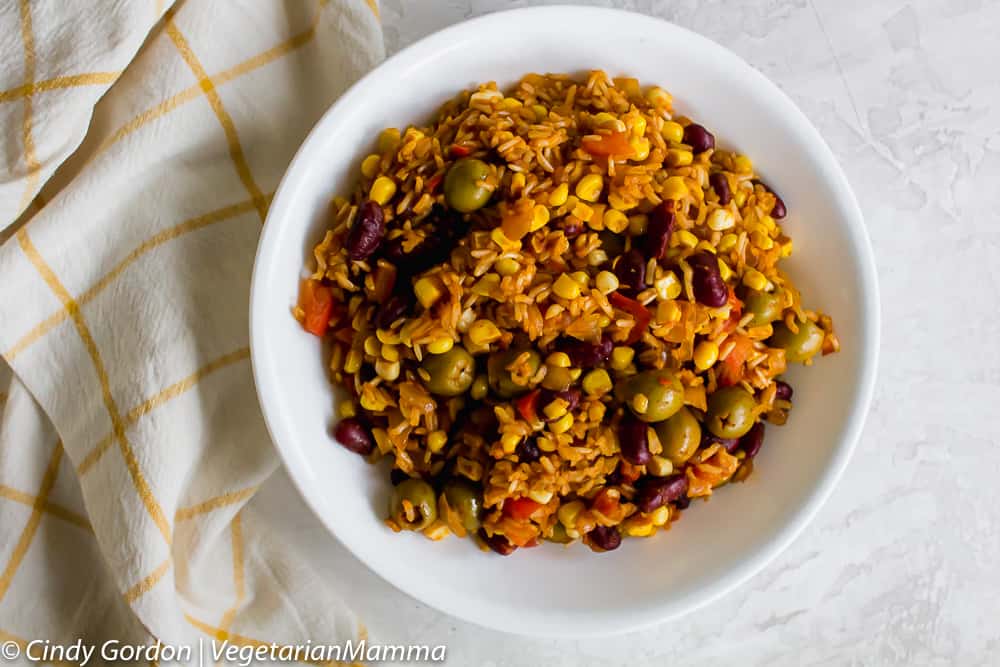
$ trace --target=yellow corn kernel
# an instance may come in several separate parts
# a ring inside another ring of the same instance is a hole
[[[673,121],[665,121],[660,132],[663,138],[670,142],[677,143],[681,143],[683,140],[684,129],[682,125]]]
[[[539,104],[534,104],[531,108],[534,113],[536,117],[536,121],[540,122],[547,118],[548,114],[548,110],[543,105]]]
[[[534,206],[532,213],[533,216],[530,228],[531,231],[536,231],[546,225],[550,219],[550,212],[546,206],[539,204]]]
[[[475,400],[481,400],[486,397],[488,390],[488,379],[486,375],[477,375],[470,388],[470,396]]]
[[[781,245],[781,257],[785,258],[790,256],[793,251],[793,243],[791,239]]]
[[[351,374],[357,373],[360,369],[363,361],[363,357],[360,351],[353,349],[348,352],[345,358],[344,365],[344,372]]]
[[[661,302],[657,307],[657,321],[664,324],[673,323],[680,321],[682,314],[679,307],[674,300]]]
[[[696,245],[695,250],[698,251],[698,250],[708,252],[714,255],[718,252],[715,247],[707,240],[702,240]]]
[[[506,257],[496,261],[494,265],[496,272],[503,276],[508,276],[513,275],[519,271],[521,267],[519,263],[512,258]]]
[[[724,231],[730,229],[735,226],[735,216],[728,209],[720,208],[716,208],[709,216],[707,222],[708,227],[714,231]]]
[[[569,403],[562,399],[556,398],[544,406],[543,411],[548,420],[557,420],[567,415]]]
[[[742,208],[746,202],[750,192],[753,190],[747,188],[739,187],[733,195],[734,200],[738,208]]]
[[[585,508],[584,502],[576,500],[561,505],[557,511],[557,517],[559,521],[571,536],[574,532],[578,537],[577,528],[577,520],[580,514]]]
[[[761,219],[761,221],[769,234],[773,232],[777,229],[777,224],[774,219],[771,215],[764,215]]]
[[[454,340],[450,337],[439,337],[430,342],[427,346],[428,351],[434,354],[443,354],[451,350],[454,344]]]
[[[577,202],[572,209],[572,214],[581,220],[589,223],[594,217],[594,212],[593,208],[581,202]]]
[[[396,192],[397,187],[395,182],[392,179],[385,176],[380,176],[373,183],[369,194],[369,198],[384,206],[390,201]]]
[[[381,356],[389,362],[399,361],[400,357],[398,348],[395,345],[383,343],[381,349]]]
[[[520,443],[522,438],[520,436],[509,433],[501,436],[501,445],[505,454],[513,454]]]
[[[428,448],[433,452],[437,453],[441,451],[447,443],[447,435],[445,431],[441,430],[435,430],[428,434],[427,441]]]
[[[582,271],[576,271],[568,275],[577,282],[582,288],[586,288],[589,284],[590,277],[586,272]]]
[[[665,161],[669,166],[689,166],[693,161],[693,155],[691,151],[679,149],[669,149],[666,154]]]
[[[597,202],[604,184],[601,174],[591,174],[586,175],[580,179],[574,190],[576,196],[583,200],[590,202]]]
[[[659,108],[670,108],[672,105],[672,95],[665,90],[657,86],[654,86],[646,91],[646,98],[650,103]]]
[[[762,250],[770,250],[774,244],[770,236],[759,231],[754,231],[750,233],[750,242],[756,247]]]
[[[396,128],[387,128],[380,133],[377,142],[377,148],[378,152],[383,154],[395,151],[399,144],[400,140],[400,131]]]
[[[378,173],[381,157],[376,154],[371,154],[362,161],[361,168],[362,174],[367,178],[373,178]]]
[[[702,372],[713,366],[718,359],[719,353],[719,349],[717,344],[708,340],[704,340],[697,345],[694,350],[693,357],[696,368]]]
[[[635,350],[630,347],[619,346],[612,349],[610,364],[613,370],[620,371],[626,370],[631,364],[634,358]]]
[[[724,282],[729,280],[733,273],[731,269],[727,263],[723,259],[719,258],[718,263],[721,276]]]
[[[629,97],[637,97],[641,95],[641,90],[637,79],[629,77],[613,77],[613,84]]]
[[[468,335],[471,341],[477,345],[487,345],[500,339],[502,335],[498,327],[491,321],[483,319],[477,319],[469,328]]]
[[[357,412],[357,408],[353,401],[346,400],[340,402],[338,406],[338,414],[340,418],[345,419],[356,416]]]
[[[527,497],[536,502],[542,505],[548,504],[551,500],[553,496],[553,491],[533,490],[528,492]]]
[[[526,178],[524,174],[520,172],[514,174],[511,180],[511,188],[515,193],[519,193],[525,186],[526,182]]]
[[[618,289],[620,282],[613,272],[606,270],[599,272],[595,278],[595,283],[598,289],[604,294],[608,294]]]
[[[401,341],[399,336],[397,333],[390,330],[378,329],[376,332],[376,336],[380,342],[384,344],[395,345],[399,344]]]
[[[634,118],[630,131],[633,137],[642,137],[645,133],[647,125],[645,118],[641,116],[638,116]]]
[[[582,373],[582,369],[576,368],[571,368],[569,374],[571,381],[576,381]],[[608,325],[602,325],[603,327]]]
[[[572,413],[566,413],[564,416],[549,424],[549,430],[555,434],[561,434],[566,432],[573,426],[574,420]]]
[[[648,397],[644,394],[640,393],[635,393],[629,403],[636,413],[640,415],[645,414],[648,409],[649,403]]]
[[[480,296],[488,296],[499,287],[500,281],[499,275],[487,273],[474,284],[471,289],[472,292]]]
[[[738,236],[733,233],[727,233],[722,236],[717,247],[719,252],[727,252],[735,248],[738,241]]]
[[[603,224],[605,228],[615,233],[621,233],[627,229],[629,225],[629,218],[622,212],[613,208],[610,208],[605,211],[603,218]]]
[[[552,291],[559,297],[569,300],[579,297],[581,293],[581,288],[578,282],[567,274],[562,273],[552,286]]]
[[[740,174],[751,174],[753,171],[753,164],[751,159],[745,155],[736,155],[733,159],[733,163],[734,171]]]
[[[414,292],[417,299],[423,307],[429,309],[443,296],[443,291],[436,279],[429,277],[423,277],[416,281],[414,285]]]
[[[568,184],[564,183],[560,183],[549,195],[548,202],[550,206],[559,207],[566,203],[568,198],[569,190]]]
[[[644,137],[630,138],[629,143],[633,153],[631,159],[635,161],[643,161],[649,156],[650,148],[650,141]]]
[[[582,386],[586,393],[595,396],[603,395],[612,389],[613,385],[610,377],[606,371],[602,369],[596,369],[589,372],[583,377]]]
[[[511,240],[505,235],[501,227],[496,227],[490,232],[491,239],[505,252],[518,252],[521,248],[521,242],[518,240]]]
[[[669,505],[663,505],[649,514],[650,519],[655,527],[661,527],[667,524],[670,519],[670,509]]]
[[[747,268],[742,281],[744,285],[758,291],[763,291],[767,289],[769,282],[764,275],[755,269],[751,268]]]
[[[501,103],[502,108],[508,111],[513,111],[523,106],[523,103],[515,98],[505,97]]]
[[[572,364],[571,360],[568,354],[564,352],[552,352],[546,358],[546,365],[558,368],[569,368]]]
[[[687,230],[678,230],[675,234],[680,244],[690,248],[693,248],[697,246],[699,239],[694,234]]]
[[[377,359],[374,365],[376,374],[383,379],[389,382],[395,381],[399,377],[401,369],[401,365],[399,361],[393,362],[389,362],[381,359]]]
[[[681,284],[675,273],[670,271],[654,283],[658,298],[663,301],[677,298],[680,294],[682,290]]]
[[[604,230],[604,214],[600,215],[591,215],[586,221],[587,225],[591,230],[599,232]]]
[[[628,518],[623,524],[625,534],[631,537],[647,537],[652,533],[653,529],[652,519],[638,514]]]
[[[679,200],[688,195],[689,191],[684,179],[678,176],[672,176],[663,181],[661,197],[665,199]]]
[[[373,357],[378,357],[380,353],[380,344],[375,336],[368,336],[364,341],[363,346],[365,353]]]
[[[608,202],[612,208],[622,211],[627,211],[636,207],[637,203],[620,195],[614,191],[608,194]]]
[[[646,469],[649,474],[659,477],[665,477],[669,475],[673,472],[673,466],[671,461],[665,457],[660,455],[654,455],[646,465]]]

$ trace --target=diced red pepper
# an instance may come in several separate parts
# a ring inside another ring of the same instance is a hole
[[[516,409],[522,418],[527,421],[532,423],[538,421],[537,412],[538,403],[541,392],[538,388],[518,398],[514,401]]]
[[[465,157],[471,154],[471,149],[465,146],[458,144],[454,144],[450,146],[449,152],[452,156],[457,157]]]
[[[512,519],[519,520],[527,520],[535,511],[541,507],[541,504],[529,498],[522,497],[507,500],[504,502],[503,511],[504,515]]]
[[[633,154],[633,149],[629,143],[627,133],[614,131],[609,134],[593,135],[588,135],[583,138],[582,145],[585,151],[595,156],[613,156],[626,157]]]
[[[723,332],[732,332],[737,326],[742,316],[742,311],[743,303],[736,295],[731,285],[728,289],[728,302],[731,307],[729,317],[723,327]]]
[[[327,331],[333,310],[334,303],[332,289],[318,281],[310,279],[303,281],[300,290],[299,305],[304,312],[303,326],[305,330],[317,336],[323,336]]]
[[[625,342],[626,345],[631,345],[639,341],[646,330],[652,318],[651,314],[647,308],[639,302],[633,299],[627,297],[617,292],[613,292],[608,297],[611,305],[632,315],[635,320],[635,324],[631,330],[628,338]]]
[[[427,180],[425,185],[425,189],[427,193],[434,194],[437,188],[440,184],[443,179],[443,173],[439,172],[432,176]]]

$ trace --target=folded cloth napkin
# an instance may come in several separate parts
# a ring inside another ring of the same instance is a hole
[[[384,56],[376,0],[236,0],[169,4],[153,0],[82,2],[12,0],[0,5],[3,58],[0,62],[0,227],[7,227],[0,256],[0,410],[0,640],[24,643],[41,638],[55,643],[121,641],[190,645],[201,636],[244,645],[342,642],[363,637],[365,630],[337,595],[335,582],[317,580],[287,545],[276,543],[249,500],[278,465],[256,402],[248,356],[249,282],[256,244],[273,191],[298,145],[318,118],[345,88]]]

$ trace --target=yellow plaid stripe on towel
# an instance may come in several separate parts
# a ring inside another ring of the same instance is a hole
[[[341,642],[364,637],[364,628],[337,594],[336,582],[318,581],[285,544],[277,544],[254,508],[253,495],[278,465],[257,406],[249,365],[247,308],[250,273],[258,235],[278,180],[305,134],[342,91],[384,56],[375,0],[204,2],[75,3],[19,0],[16,12],[0,13],[3,34],[20,36],[23,52],[0,63],[0,117],[8,150],[0,159],[0,305],[0,640],[24,644],[35,637],[57,642],[110,640],[188,645],[204,637],[246,646]]]

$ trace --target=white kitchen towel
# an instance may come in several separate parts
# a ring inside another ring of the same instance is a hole
[[[235,0],[168,3],[154,0],[79,2],[60,0],[5,0],[0,3],[0,129],[0,227],[7,227],[0,256],[0,395],[0,640],[97,643],[108,639],[188,645],[204,637],[246,645],[344,641],[364,637],[364,628],[337,594],[335,582],[316,580],[255,516],[251,497],[278,465],[256,402],[248,356],[249,283],[256,243],[273,191],[298,145],[318,118],[345,88],[383,57],[376,0]]]

